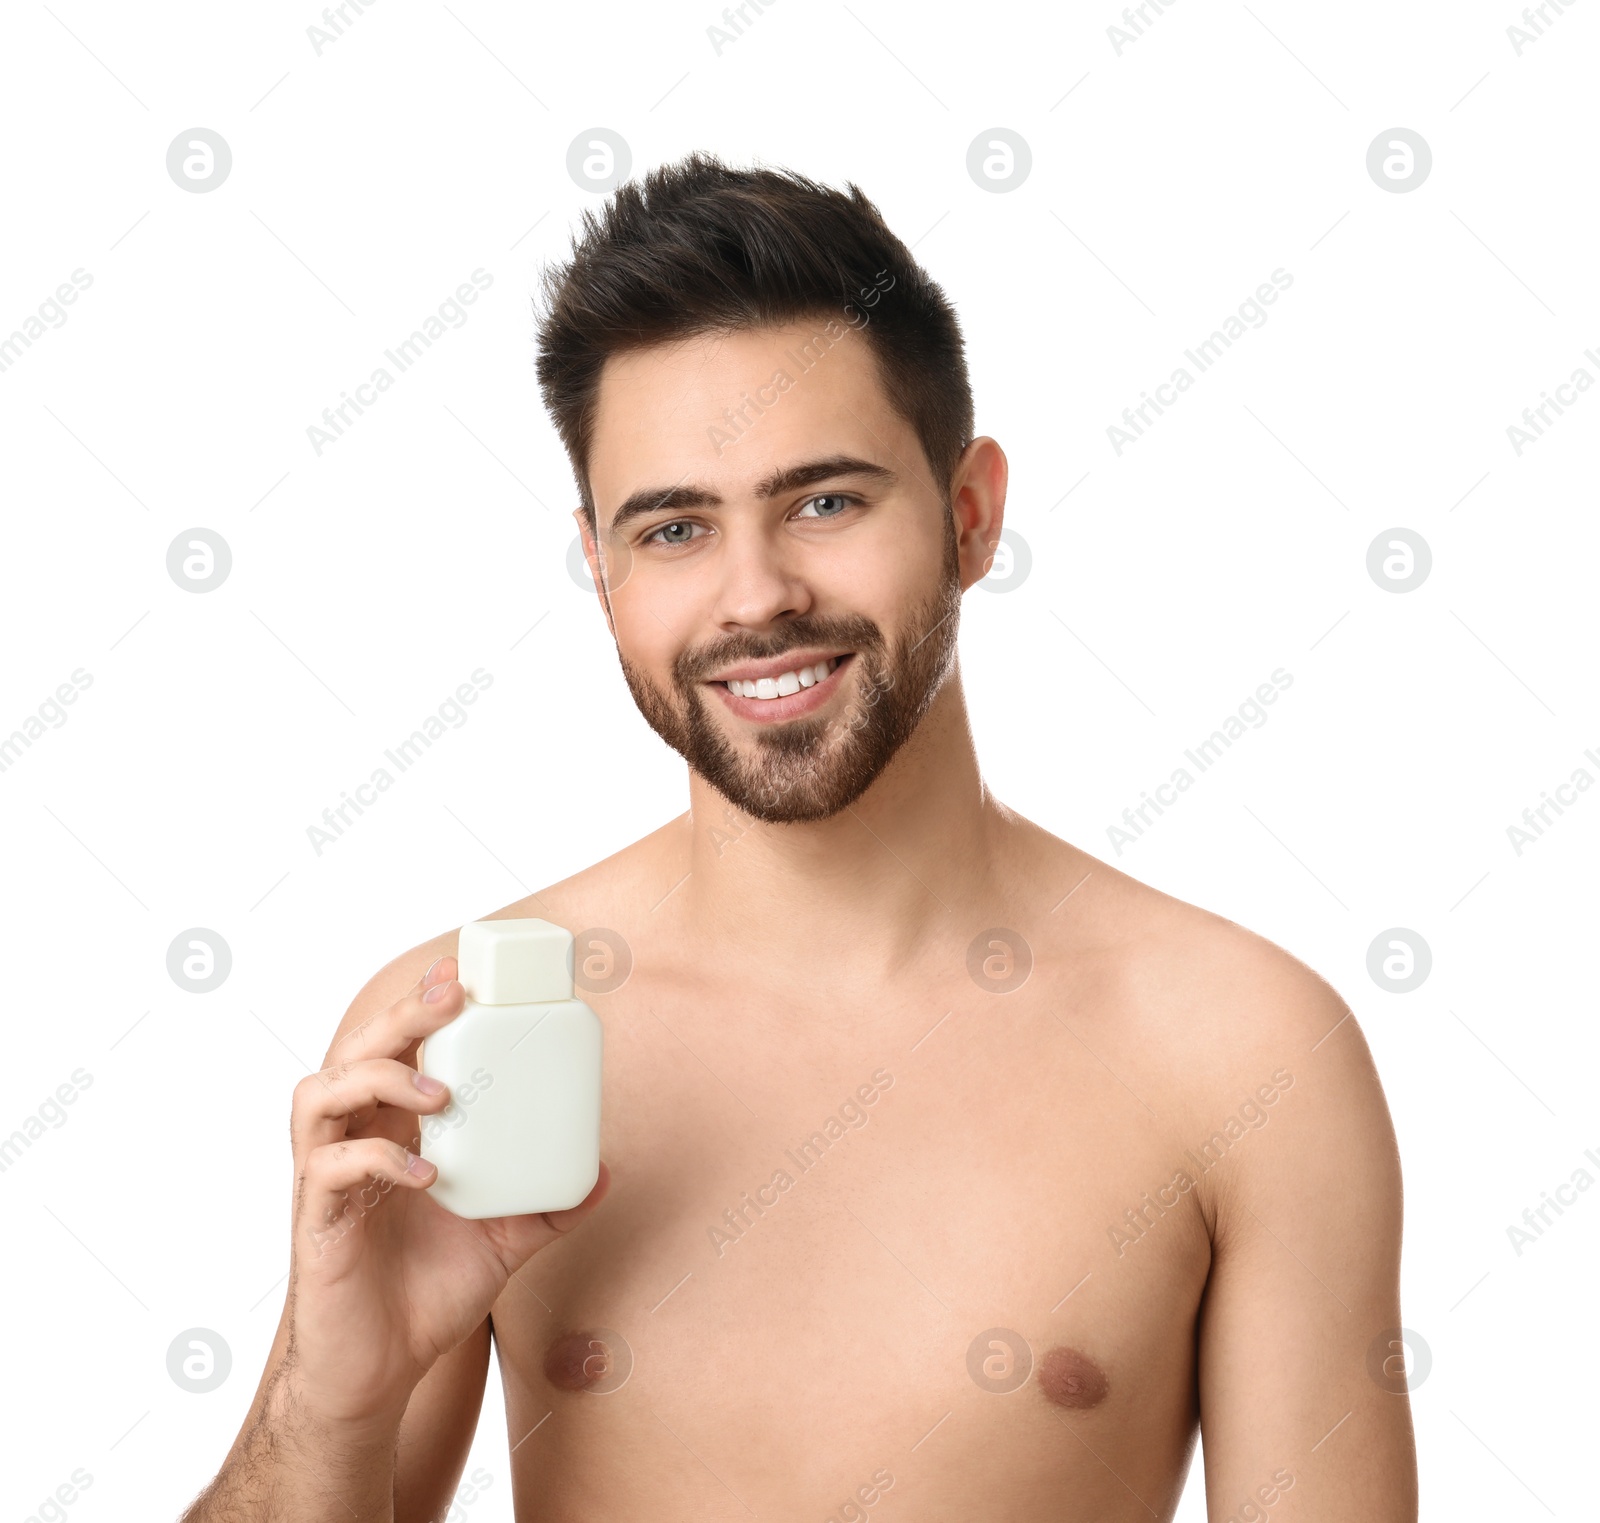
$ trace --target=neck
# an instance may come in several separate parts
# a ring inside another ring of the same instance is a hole
[[[695,773],[690,773],[691,809],[681,822],[687,837],[676,917],[694,927],[697,955],[752,960],[777,981],[787,978],[835,983],[842,968],[862,978],[889,978],[932,941],[974,935],[967,910],[986,884],[1006,815],[980,777],[957,663],[913,734],[862,796],[829,820],[772,825],[739,812]]]

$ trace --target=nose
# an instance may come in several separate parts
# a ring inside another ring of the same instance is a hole
[[[795,557],[795,550],[763,524],[723,524],[717,558],[717,584],[712,618],[721,629],[761,628],[808,611],[814,599]]]

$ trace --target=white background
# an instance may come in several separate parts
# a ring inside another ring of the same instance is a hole
[[[638,171],[697,147],[863,187],[959,307],[979,419],[1011,458],[1008,524],[1032,554],[1020,586],[965,597],[960,655],[983,767],[1002,801],[1126,871],[1260,931],[1324,973],[1355,1007],[1383,1075],[1406,1167],[1404,1320],[1432,1353],[1414,1399],[1426,1519],[1592,1517],[1595,1190],[1517,1255],[1506,1229],[1600,1149],[1591,952],[1599,797],[1589,790],[1519,855],[1506,830],[1600,749],[1593,671],[1597,394],[1587,393],[1518,456],[1506,430],[1600,346],[1594,289],[1597,9],[1577,6],[1517,53],[1511,3],[1178,4],[1118,53],[1111,4],[991,8],[951,27],[912,3],[781,0],[717,54],[713,2],[527,8],[484,0],[381,0],[317,55],[312,5],[54,4],[5,10],[0,335],[20,326],[78,268],[94,282],[0,377],[6,581],[0,737],[82,668],[93,683],[0,777],[8,989],[0,1135],[22,1125],[80,1067],[93,1082],[0,1178],[8,1355],[0,1518],[23,1518],[78,1466],[93,1473],[73,1519],[171,1518],[213,1473],[237,1428],[277,1321],[287,1260],[287,1101],[355,991],[390,956],[613,852],[686,807],[683,767],[635,713],[597,609],[570,577],[572,478],[534,387],[530,291],[594,195],[567,174],[568,144],[595,126],[622,134]],[[1280,666],[1294,685],[1195,789],[1118,856],[1106,829]],[[454,329],[320,458],[305,430],[479,267],[494,283]],[[1279,267],[1294,283],[1222,361],[1120,457],[1105,430]],[[306,830],[480,666],[493,686],[415,768],[320,856]],[[165,1370],[171,1340],[200,1326],[232,1348],[233,1374],[207,1396],[178,1389]],[[217,190],[188,194],[166,172],[168,144],[197,125],[226,138],[234,166]],[[166,973],[168,945],[195,926],[227,941],[233,972],[213,994],[183,992]],[[1422,134],[1434,158],[1425,184],[1394,194],[1368,176],[1367,146],[1394,126]],[[996,126],[1022,135],[1034,162],[1019,188],[992,194],[967,174],[968,145]],[[1413,993],[1388,993],[1367,972],[1368,946],[1393,927],[1427,941],[1433,971]],[[1398,527],[1427,541],[1433,570],[1415,591],[1388,591],[1367,572],[1368,545]],[[471,1462],[495,1477],[472,1523],[511,1519],[504,1425],[494,1376]],[[229,579],[197,595],[167,574],[168,545],[198,526],[228,542]],[[1178,1517],[1203,1518],[1198,1462]]]

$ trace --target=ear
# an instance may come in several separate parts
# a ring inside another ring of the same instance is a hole
[[[594,537],[590,532],[587,514],[581,505],[573,510],[573,516],[577,524],[584,553],[608,629],[615,642],[616,633],[609,600],[605,586],[598,549]]]
[[[951,509],[957,536],[963,592],[987,575],[992,567],[1000,543],[1008,479],[1008,462],[1002,449],[993,437],[981,436],[971,441],[957,462],[951,485]]]

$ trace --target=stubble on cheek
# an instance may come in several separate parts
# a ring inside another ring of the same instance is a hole
[[[747,742],[733,738],[733,716],[712,711],[721,702],[703,681],[704,673],[728,662],[686,653],[673,662],[669,688],[663,688],[617,650],[629,688],[647,723],[711,786],[741,812],[768,823],[794,823],[824,819],[842,811],[863,794],[915,730],[953,666],[961,591],[954,535],[947,518],[944,562],[935,586],[914,610],[891,658],[880,628],[866,617],[796,622],[787,648],[822,643],[855,653],[841,679],[847,686],[841,713],[746,730]]]
[[[729,718],[711,711],[719,700],[702,685],[679,690],[678,700],[624,662],[636,701],[651,726],[700,776],[740,812],[768,823],[795,823],[825,819],[853,804],[869,787],[916,728],[948,670],[954,647],[954,622],[941,606],[933,617],[944,622],[944,631],[919,627],[914,648],[889,664],[868,642],[859,642],[843,680],[850,684],[841,713],[749,731],[744,743],[728,733]]]

